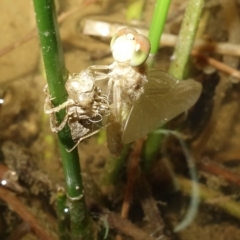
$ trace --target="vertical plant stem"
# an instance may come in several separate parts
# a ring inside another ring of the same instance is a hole
[[[181,27],[177,42],[173,56],[173,61],[170,66],[169,73],[178,79],[183,79],[185,74],[187,71],[189,58],[193,43],[197,32],[199,20],[200,20],[202,9],[204,4],[204,0],[189,0]],[[197,177],[194,162],[187,148],[185,143],[177,136],[178,134],[174,136],[176,136],[179,140],[186,157],[188,164],[192,181],[192,193],[190,206],[188,210],[186,215],[179,225],[173,231],[180,231],[186,227],[191,223],[195,216],[197,212],[199,203],[199,191],[197,183]]]
[[[54,1],[52,0],[33,0],[37,25],[43,58],[47,79],[49,92],[53,100],[54,107],[66,101],[67,97],[67,93],[65,87],[65,82],[67,79],[67,72],[65,68],[63,53],[60,40]],[[72,239],[92,239],[91,234],[91,226],[86,207],[85,201],[79,161],[78,151],[75,149],[70,153],[65,150],[67,149],[71,149],[74,145],[68,125],[66,125],[62,130],[58,132],[59,143],[62,160],[66,182],[67,195],[70,202],[70,210],[71,232]],[[64,110],[61,111],[56,113],[57,121],[61,122],[66,114]]]
[[[169,71],[170,74],[179,79],[183,79],[183,78],[187,65],[193,43],[197,30],[198,24],[201,14],[202,8],[205,0],[189,0],[189,1],[184,17],[181,27],[174,53],[174,61],[171,63]],[[157,154],[160,144],[162,137],[160,136],[155,136],[151,133],[148,138],[146,142],[144,152],[145,166],[151,166],[151,162]],[[157,48],[159,43],[159,39],[155,40],[153,36],[155,31],[152,25],[156,25],[161,20],[156,20],[156,23],[152,22],[150,27],[151,35],[149,32],[149,37],[151,45],[152,50],[153,55]],[[158,10],[157,5],[155,10],[160,16],[160,9]],[[157,17],[153,17],[153,19],[157,19]],[[168,4],[166,7],[169,7],[169,2]],[[164,2],[164,0],[161,1]]]
[[[168,11],[171,1],[172,0],[157,0],[156,3],[154,10],[153,16],[150,27],[148,37],[150,41],[151,45],[150,55],[155,55],[157,52],[159,48],[159,44],[160,40],[164,27]]]
[[[204,0],[189,0],[188,6],[187,6],[182,24],[173,56],[173,60],[171,64],[169,69],[169,73],[178,79],[183,79],[189,59],[190,53],[195,37],[202,10],[204,4]]]
[[[151,168],[153,162],[156,158],[159,152],[160,147],[163,137],[163,135],[152,133],[150,133],[144,145],[143,158],[144,160],[142,164],[143,169],[148,172],[149,170],[150,172]]]
[[[159,44],[161,36],[163,32],[164,27],[171,0],[157,0],[156,3],[154,10],[153,16],[150,27],[148,36],[151,46],[150,54],[148,59],[147,62],[148,66],[150,67],[154,65],[154,58],[159,48]],[[146,142],[145,142],[143,155],[145,160],[143,166],[144,170],[149,170],[151,166],[152,162],[155,158],[158,152],[158,151],[162,137],[161,135],[157,135],[153,133],[150,133]]]

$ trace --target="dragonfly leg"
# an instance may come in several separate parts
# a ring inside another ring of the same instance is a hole
[[[57,124],[56,117],[54,113],[50,113],[50,127],[52,132],[57,132],[61,131],[66,124],[68,120],[69,117],[68,114],[66,114],[62,122],[58,125]]]
[[[110,70],[110,69],[109,65],[94,65],[87,68],[94,71],[97,70]]]
[[[108,74],[95,71],[94,72],[95,75],[94,78],[95,81],[106,80],[108,78]]]
[[[70,149],[66,149],[67,152],[71,152],[74,148],[76,148],[79,143],[83,140],[99,132],[103,127],[101,128],[96,130],[90,133],[85,135],[85,136],[79,138],[76,144]]]
[[[74,103],[75,102],[71,99],[69,99],[63,103],[56,107],[49,107],[52,106],[51,101],[52,100],[48,97],[46,97],[44,105],[44,112],[47,114],[55,113],[60,111],[61,110]]]

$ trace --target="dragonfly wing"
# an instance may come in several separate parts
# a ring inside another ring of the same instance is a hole
[[[151,71],[148,75],[148,83],[145,84],[144,89],[144,93],[134,104],[130,112],[127,120],[124,127],[122,138],[123,143],[128,143],[133,141],[144,136],[178,115],[183,112],[188,110],[192,106],[193,106],[198,99],[200,95],[202,89],[201,84],[193,80],[186,80],[180,81],[176,79],[170,75],[158,69]]]

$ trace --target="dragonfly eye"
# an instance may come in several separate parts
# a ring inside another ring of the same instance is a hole
[[[110,46],[111,50],[115,41],[118,37],[123,36],[127,34],[131,34],[133,35],[137,34],[137,31],[133,30],[135,29],[127,28],[123,28],[119,30],[113,35],[113,36],[111,40]]]
[[[148,38],[143,35],[139,34],[138,33],[135,37],[136,44],[135,51],[130,62],[130,65],[133,66],[138,66],[144,63],[148,57],[150,50],[150,43],[148,39]]]
[[[113,36],[110,45],[114,59],[119,62],[129,62],[131,66],[138,66],[145,62],[148,56],[150,49],[150,44],[148,38],[142,35],[137,33],[134,29],[128,28],[124,28],[120,30]]]

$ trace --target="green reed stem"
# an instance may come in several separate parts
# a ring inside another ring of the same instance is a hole
[[[174,55],[174,61],[171,63],[169,71],[170,74],[179,79],[183,79],[184,74],[186,70],[189,57],[190,53],[197,30],[199,20],[200,20],[201,13],[204,2],[204,0],[189,0],[189,2],[183,20],[178,38],[178,42],[175,48]],[[150,27],[149,37],[152,49],[150,53],[155,54],[158,48],[159,44],[159,37],[157,40],[159,33],[156,34],[156,38],[154,39],[156,26],[158,22],[161,22],[161,31],[160,36],[161,36],[166,17],[165,15],[169,6],[170,1],[158,0],[156,5],[152,23]],[[143,155],[146,162],[143,166],[147,166],[146,170],[151,166],[151,162],[154,160],[158,153],[162,138],[161,136],[154,136],[154,133],[150,133],[145,145],[144,151]],[[159,20],[161,13],[160,4],[166,4],[165,8],[162,19],[161,21]],[[149,64],[151,65],[153,61],[150,56]],[[157,16],[155,18],[155,11]]]
[[[178,79],[183,79],[184,77],[189,59],[190,54],[195,37],[197,31],[198,25],[201,15],[202,9],[204,4],[204,0],[189,0],[188,6],[187,6],[184,17],[181,27],[174,53],[173,54],[173,60],[171,64],[169,69],[169,73]]]
[[[67,79],[68,75],[65,67],[63,53],[59,33],[54,2],[53,0],[33,0],[36,17],[37,26],[38,30],[42,53],[47,79],[49,91],[52,98],[54,106],[57,106],[67,100],[67,93],[65,87],[65,83]],[[75,149],[70,153],[65,150],[67,149],[71,149],[74,145],[68,125],[66,125],[62,130],[58,132],[59,145],[60,149],[66,182],[66,187],[70,208],[71,234],[72,239],[92,239],[91,226],[86,207],[80,168],[78,151]],[[63,110],[56,114],[57,121],[61,123],[66,113]]]
[[[161,36],[163,32],[164,27],[168,11],[171,1],[172,0],[157,0],[155,6],[152,20],[150,26],[148,37],[150,41],[151,45],[150,55],[155,55],[157,52],[159,48],[159,44]]]
[[[161,35],[162,35],[167,16],[167,15],[171,1],[172,0],[157,0],[156,3],[154,10],[153,16],[150,27],[148,37],[151,45],[151,49],[149,57],[147,61],[148,66],[151,67],[154,65],[154,58],[157,52],[158,52]],[[156,157],[159,149],[160,143],[163,137],[161,135],[157,135],[153,133],[150,133],[146,142],[145,142],[143,155],[145,160],[143,166],[144,170],[149,170],[150,167],[152,162]]]

